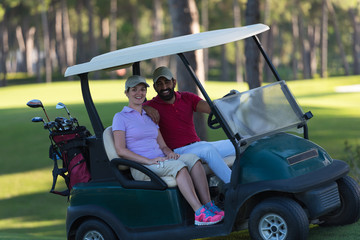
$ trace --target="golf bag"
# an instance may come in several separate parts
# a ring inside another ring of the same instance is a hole
[[[64,196],[70,196],[70,191],[75,184],[80,183],[86,182],[90,181],[91,177],[87,164],[86,158],[87,160],[88,151],[86,143],[86,137],[90,136],[89,131],[83,126],[79,126],[72,130],[58,131],[53,131],[50,135],[51,146],[50,147],[49,156],[54,162],[54,167],[52,172],[53,178],[53,183],[50,192],[56,194]],[[66,183],[67,189],[63,191],[56,191],[55,186],[59,175],[63,177]],[[62,161],[62,168],[58,168],[58,161]]]

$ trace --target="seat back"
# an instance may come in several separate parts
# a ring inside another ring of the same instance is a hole
[[[109,160],[110,161],[115,158],[119,158],[115,148],[114,139],[112,130],[112,126],[110,126],[106,128],[103,133],[103,139],[105,150]],[[127,166],[119,166],[119,170],[126,170],[130,168]]]

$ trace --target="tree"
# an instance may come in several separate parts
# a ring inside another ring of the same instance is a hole
[[[153,3],[153,10],[152,31],[152,40],[154,41],[158,41],[162,39],[164,39],[165,30],[164,29],[164,11],[161,0],[154,0]],[[163,57],[159,58],[153,59],[153,65],[155,68],[161,66],[168,65],[169,63],[169,57]]]
[[[322,78],[327,77],[328,73],[327,72],[327,68],[328,60],[327,62],[328,52],[328,11],[327,7],[326,0],[322,0],[322,10],[321,29],[321,33],[320,56],[320,65],[321,63],[320,71],[320,75]]]
[[[52,80],[52,70],[51,66],[50,49],[50,37],[49,33],[48,22],[47,18],[45,1],[43,0],[42,1],[42,7],[41,16],[43,32],[44,49],[45,59],[45,68],[46,82],[51,82]]]
[[[260,53],[256,45],[256,44],[252,38],[245,39],[245,45],[246,67],[246,80],[248,84],[250,89],[256,88],[261,86],[262,81],[260,63]],[[246,8],[246,25],[256,24],[260,22],[260,9],[259,0],[248,0]]]
[[[243,76],[242,72],[243,66],[243,58],[242,60],[243,53],[240,48],[240,42],[238,41],[234,43],[235,45],[235,71],[236,81],[239,82],[243,82]],[[233,0],[233,7],[234,23],[234,27],[240,27],[241,25],[241,11],[240,7],[239,0]]]
[[[352,46],[354,63],[353,64],[354,74],[359,75],[360,73],[360,22],[359,11],[355,7],[351,7],[349,10],[349,11],[351,18],[351,22],[354,30],[353,31],[353,44]],[[359,5],[360,3],[360,2],[358,3]]]
[[[7,16],[4,10],[4,15],[3,13],[2,17],[0,13],[0,32],[2,32],[2,37],[0,34],[0,51],[1,49],[0,56],[0,64],[1,62],[0,69],[1,74],[0,83],[0,87],[5,87],[7,84],[7,72],[6,61],[8,54],[9,50],[8,37],[8,30],[6,25],[7,21]],[[0,10],[2,9],[0,4]]]
[[[178,36],[196,33],[200,31],[199,20],[199,16],[197,8],[194,0],[186,0],[182,1],[172,0],[168,0],[171,17],[172,17],[173,33],[174,36]],[[177,67],[177,79],[178,87],[179,91],[187,91],[199,94],[198,90],[189,75],[181,61],[178,58]],[[190,64],[193,68],[200,80],[200,81],[204,82],[204,71],[203,58],[202,51],[193,51],[185,54]],[[204,123],[204,116],[201,114],[195,114],[194,119],[195,126],[197,133],[202,140],[206,140],[207,137],[205,124]]]
[[[337,42],[339,47],[341,58],[343,65],[345,73],[345,75],[349,75],[349,66],[346,57],[345,51],[341,38],[338,21],[336,14],[336,13],[330,0],[326,0],[327,7],[329,11],[333,24],[335,32]]]

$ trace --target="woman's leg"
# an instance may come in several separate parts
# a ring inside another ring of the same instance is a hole
[[[199,197],[202,204],[205,204],[211,201],[208,184],[205,171],[200,161],[197,161],[195,165],[192,168],[190,172],[190,175],[193,181],[194,185]]]
[[[199,200],[196,194],[195,190],[194,185],[187,169],[188,168],[182,168],[178,173],[176,177],[176,181],[179,189],[182,194],[187,201],[193,209],[195,211],[202,207],[202,205]]]

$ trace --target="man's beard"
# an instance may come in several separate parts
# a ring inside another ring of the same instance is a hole
[[[165,101],[168,101],[172,99],[175,93],[174,89],[167,88],[169,89],[162,90],[158,92],[157,92],[160,98]],[[166,92],[164,91],[169,91],[169,94],[167,95],[162,95],[162,92]]]

